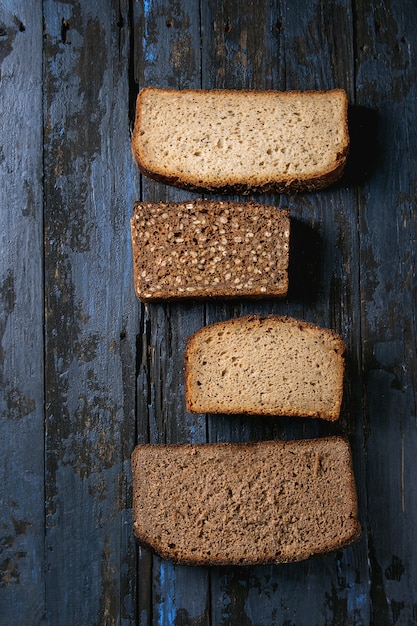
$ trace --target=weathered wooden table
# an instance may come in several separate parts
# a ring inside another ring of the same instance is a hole
[[[0,623],[5,626],[56,625],[198,625],[289,626],[417,624],[416,236],[417,232],[417,6],[414,0],[249,0],[37,1],[6,0],[0,3],[0,200],[1,240],[0,275],[1,397]],[[294,225],[290,293],[285,301],[192,302],[141,306],[134,296],[129,223],[134,200],[178,200],[194,196],[141,178],[131,157],[130,142],[136,94],[144,85],[215,88],[302,89],[346,88],[349,97],[352,150],[346,175],[338,186],[318,193],[256,198],[290,209]],[[227,441],[321,435],[340,432],[349,435],[353,451],[363,537],[354,547],[320,558],[290,565],[238,568],[178,568],[136,547],[132,534],[130,454],[136,443]],[[342,417],[335,426],[307,420],[188,415],[184,407],[183,354],[186,337],[206,323],[250,312],[289,314],[335,329],[347,343],[347,372]]]

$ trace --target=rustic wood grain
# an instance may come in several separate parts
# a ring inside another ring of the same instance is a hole
[[[374,624],[413,624],[417,618],[416,577],[416,552],[417,512],[414,482],[416,450],[416,252],[417,230],[416,205],[416,131],[414,122],[416,101],[416,65],[414,61],[417,14],[413,3],[384,2],[373,8],[361,1],[359,5],[361,18],[357,25],[357,103],[375,111],[377,119],[377,158],[372,175],[360,190],[361,223],[361,307],[364,386],[368,495],[367,507],[372,614]]]
[[[46,508],[46,598],[48,622],[56,624],[134,624],[136,615],[134,574],[135,548],[131,534],[130,454],[135,440],[135,361],[136,335],[139,328],[137,303],[131,288],[131,249],[129,233],[130,208],[138,190],[138,177],[129,153],[129,76],[127,71],[129,56],[129,7],[127,2],[100,4],[85,1],[72,4],[44,3],[45,204],[46,414],[45,504]]]
[[[2,238],[0,269],[0,436],[4,447],[0,467],[0,624],[187,626],[411,625],[417,623],[417,492],[415,487],[417,355],[416,208],[417,13],[414,0],[341,0],[253,1],[128,0],[26,3],[6,0],[0,4],[0,218]],[[265,195],[253,198],[291,209],[292,229],[289,295],[284,301],[224,301],[140,304],[134,295],[129,222],[135,200],[182,200],[198,196],[140,177],[129,149],[137,90],[148,85],[178,88],[347,89],[350,105],[351,150],[346,174],[336,186],[318,193],[285,196]],[[130,454],[137,443],[239,441],[319,436],[331,433],[347,433],[352,446],[363,536],[355,546],[323,557],[289,565],[239,568],[196,568],[173,565],[136,546],[132,535]],[[292,315],[335,329],[346,341],[346,377],[341,419],[335,424],[304,420],[187,414],[184,400],[183,355],[187,336],[206,324],[252,312]]]
[[[349,3],[336,7],[308,2],[297,2],[286,7],[264,3],[248,3],[235,4],[227,28],[216,30],[213,43],[207,37],[207,64],[211,63],[210,49],[221,50],[223,65],[212,86],[288,89],[326,89],[343,86],[351,96],[354,92],[352,69],[352,11]],[[290,208],[295,231],[294,249],[300,263],[304,260],[299,248],[310,248],[306,261],[314,267],[315,290],[292,283],[286,302],[267,301],[260,303],[242,302],[239,311],[229,310],[228,315],[256,312],[285,314],[309,320],[340,332],[348,344],[348,375],[345,386],[356,389],[361,386],[358,349],[361,342],[351,316],[359,304],[359,285],[353,278],[348,266],[358,267],[357,209],[355,192],[342,181],[336,188],[319,193],[300,196],[268,196],[266,200]],[[312,614],[317,623],[354,623],[358,618],[367,623],[369,612],[367,597],[368,574],[365,541],[361,545],[315,561],[272,568],[267,572],[262,568],[247,571],[215,572],[212,577],[214,623],[310,624]],[[359,393],[346,390],[345,397],[349,394],[348,410],[345,400],[343,419],[334,428],[315,420],[256,420],[240,417],[236,426],[229,418],[209,417],[209,436],[214,440],[264,439],[270,437],[295,437],[316,436],[337,432],[349,433],[355,452],[356,475],[363,476],[362,430]],[[215,25],[224,22],[225,3],[209,2]],[[303,282],[310,272],[297,267],[291,278]],[[209,320],[215,321],[224,315],[211,305]],[[346,36],[339,44],[338,35],[342,31]],[[253,601],[254,587],[257,591],[257,602]],[[251,19],[256,11],[256,20]]]
[[[186,338],[204,324],[204,304],[186,303],[142,305],[143,337],[139,358],[138,421],[138,440],[152,443],[199,442],[206,442],[206,420],[204,416],[191,416],[186,414],[184,401],[183,356]],[[157,0],[143,3],[142,13],[136,13],[139,37],[136,42],[134,57],[139,88],[152,85],[179,89],[201,87],[200,29],[200,8],[198,3],[183,3]],[[138,573],[139,595],[144,596],[143,588],[148,589],[147,572],[151,572],[152,582],[148,599],[144,606],[139,606],[140,624],[208,623],[209,599],[208,571],[203,568],[191,571],[187,567],[175,566],[157,557],[145,557],[142,550]],[[198,196],[165,186],[143,178],[141,188],[142,200],[179,201]],[[144,569],[140,566],[144,557]]]
[[[43,363],[42,214],[42,14],[40,5],[31,9],[16,1],[0,7],[0,225],[1,240],[0,271],[0,438],[2,445],[0,477],[0,621],[5,624],[23,623],[30,625],[39,623],[43,615],[45,602],[43,556],[44,551],[43,456],[43,430],[44,380]]]

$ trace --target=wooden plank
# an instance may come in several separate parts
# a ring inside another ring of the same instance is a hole
[[[2,250],[0,265],[0,434],[4,447],[1,464],[0,622],[7,624],[246,624],[298,624],[412,624],[417,622],[417,564],[415,558],[417,498],[414,482],[416,395],[416,155],[416,14],[413,0],[280,2],[155,0],[111,2],[99,7],[91,0],[69,3],[44,2],[36,7],[8,0],[0,6],[0,183]],[[140,305],[134,296],[129,222],[134,200],[180,200],[197,196],[140,178],[130,152],[130,132],[137,89],[148,84],[174,87],[347,88],[351,105],[352,154],[346,178],[338,186],[314,195],[256,197],[291,209],[293,223],[291,286],[287,300]],[[323,435],[332,432],[347,432],[352,444],[364,535],[358,545],[322,558],[292,565],[248,568],[179,568],[135,546],[131,525],[130,453],[136,442],[227,441]],[[206,323],[251,312],[291,314],[338,330],[347,342],[347,376],[341,421],[334,425],[307,420],[189,415],[184,405],[183,353],[187,336]]]
[[[134,624],[136,620],[135,591],[135,548],[131,527],[130,455],[135,441],[135,355],[136,335],[139,329],[138,308],[132,287],[132,265],[129,229],[130,208],[138,192],[139,178],[131,158],[129,128],[129,2],[111,2],[99,6],[95,2],[84,0],[74,4],[44,2],[45,43],[44,48],[45,131],[45,277],[46,299],[46,484],[47,616],[50,624]]]
[[[43,327],[42,228],[42,20],[41,5],[33,6],[16,1],[9,1],[0,5],[0,208],[1,253],[0,258],[0,439],[3,445],[0,466],[0,621],[9,626],[21,624],[40,624],[44,613],[44,545],[43,456],[44,440],[43,417]]]
[[[206,442],[206,421],[204,416],[187,415],[184,401],[183,356],[187,336],[204,324],[204,304],[190,301],[183,303],[145,305],[142,312],[142,339],[138,355],[139,368],[138,385],[138,443],[148,441],[153,443]],[[135,15],[135,56],[136,78],[139,88],[150,85],[183,89],[201,87],[200,32],[200,12],[198,3],[179,3],[175,1],[147,0]],[[174,623],[208,623],[209,599],[208,573],[205,568],[197,569],[177,566],[153,556],[141,549],[138,572],[140,624],[170,625]],[[197,196],[142,178],[142,199],[157,201],[178,201]],[[148,575],[152,575],[152,585],[150,589]]]
[[[370,170],[370,175],[360,194],[361,218],[361,234],[362,337],[364,372],[364,401],[366,409],[369,548],[371,577],[372,622],[380,624],[412,624],[417,620],[417,566],[415,556],[417,525],[416,492],[414,482],[414,468],[417,445],[415,424],[416,416],[416,373],[417,369],[416,340],[416,255],[417,221],[415,206],[416,172],[416,68],[415,64],[417,16],[414,3],[406,2],[380,3],[371,8],[368,3],[357,2],[356,14],[361,17],[357,26],[357,98],[359,104],[375,112],[377,119],[377,156]]]
[[[361,415],[361,390],[359,312],[359,283],[351,277],[358,265],[357,211],[355,191],[342,182],[335,188],[314,194],[294,196],[264,196],[263,201],[290,208],[295,229],[292,250],[292,270],[290,292],[286,301],[245,302],[225,309],[210,304],[207,321],[253,312],[285,314],[308,320],[340,332],[346,340],[348,368],[343,416],[339,423],[331,426],[316,420],[279,420],[209,416],[209,435],[212,440],[238,440],[316,436],[337,432],[349,434],[355,454],[355,465],[361,505],[366,501]],[[281,3],[259,2],[254,9],[253,2],[228,3],[212,1],[203,15],[203,79],[206,87],[298,89],[326,89],[344,86],[352,100],[354,93],[352,61],[353,28],[350,3],[297,2],[284,7]],[[365,537],[357,546],[317,560],[279,567],[224,571],[219,569],[212,573],[212,619],[215,624],[238,623],[297,623],[369,623],[367,547]],[[293,282],[305,279],[313,275],[314,289]],[[308,262],[307,269],[298,265],[304,261]],[[361,506],[362,520],[367,519]]]
[[[279,82],[276,71],[265,77],[264,67],[279,67],[275,57],[270,59],[264,50],[274,55],[275,47],[268,38],[254,35],[273,32],[274,37],[283,32],[284,22],[277,9],[271,12],[271,6],[256,6],[257,20],[251,19],[254,7],[252,3],[240,3],[238,8],[232,3],[208,3],[202,12],[203,54],[202,74],[204,87],[225,87],[328,88],[336,85],[329,78],[321,83],[314,73],[314,84],[306,84],[305,76],[295,84],[290,61],[283,75],[292,79]],[[309,198],[294,210],[302,225],[318,230],[325,219],[326,237],[320,287],[320,300],[280,305],[269,303],[257,304],[257,310],[282,310],[300,315],[340,330],[347,328],[353,333],[347,338],[356,349],[359,344],[354,322],[357,311],[352,313],[352,317],[342,317],[348,298],[358,305],[358,290],[349,291],[347,272],[352,246],[356,242],[355,254],[358,255],[355,212],[352,217],[348,207],[338,223],[334,224],[334,212],[346,200],[352,204],[352,195],[339,189],[336,201],[330,194],[322,205],[319,200]],[[311,606],[319,615],[332,615],[335,620],[354,615],[366,621],[368,610],[366,591],[367,581],[366,548],[363,543],[361,549],[349,555],[338,555],[322,561],[322,566],[312,576],[310,563],[287,567],[271,584],[280,589],[280,594],[273,595],[266,584],[265,596],[272,600],[264,609],[263,618],[266,624],[277,611],[277,606],[287,606],[289,615],[296,614],[299,619],[307,619],[311,614]],[[290,14],[287,25],[289,42],[280,52],[297,61],[302,53],[315,58],[321,48],[320,31],[314,21],[320,12],[319,7],[305,6]],[[246,572],[239,571],[228,578],[229,582],[226,588],[221,587],[224,581],[223,573],[212,573],[213,623],[244,618],[243,607],[247,605],[247,595],[252,587],[240,584],[241,578],[255,580]],[[210,438],[226,440],[232,435],[237,439],[258,438],[278,432],[276,426],[270,422],[265,428],[255,427],[248,420],[239,418],[238,427],[220,418],[209,417]],[[222,303],[207,306],[206,322],[252,310],[252,305],[226,305]],[[309,580],[317,580],[309,594],[294,594],[293,578],[289,577],[286,592],[281,579],[290,569],[295,569],[293,575],[305,584],[307,568]],[[339,58],[331,45],[336,33],[331,33],[330,41],[331,57],[318,58],[316,62],[325,62],[324,74],[329,77],[328,70],[334,66],[340,70],[343,66],[341,55],[351,52],[350,48],[341,51]],[[299,50],[302,41],[301,36],[307,26],[311,31],[311,50]],[[347,28],[351,30],[350,13],[343,10],[332,16],[331,24],[339,27],[338,19],[345,14]],[[313,434],[325,432],[321,424],[303,425],[303,432]],[[331,583],[336,572],[342,570],[346,575],[342,588]],[[352,93],[352,85],[343,73],[340,80]],[[321,16],[321,24],[326,27],[331,8]],[[344,290],[341,295],[333,288],[336,277]],[[166,192],[178,198],[178,191],[159,189],[164,199]],[[335,245],[341,241],[344,245],[342,254],[335,253]],[[149,28],[149,32],[161,34],[162,21],[158,27]],[[173,608],[172,594],[163,598],[169,607]],[[351,394],[352,402],[359,406],[358,394]],[[329,589],[323,586],[322,576],[324,570]],[[356,382],[360,381],[360,372],[356,360]],[[360,433],[360,421],[356,430],[353,426],[353,433]],[[169,584],[174,588],[175,578],[174,573]],[[358,472],[362,471],[360,458],[357,462]],[[154,79],[155,75],[153,65],[149,75]],[[168,86],[180,86],[171,81],[167,80]],[[261,570],[257,576],[265,582]],[[297,425],[291,432],[300,432]],[[295,199],[291,199],[292,206],[296,206]],[[306,228],[300,228],[299,232],[306,232]],[[168,60],[169,56],[165,51],[164,58]],[[296,49],[293,57],[291,47]],[[306,26],[306,15],[310,21]],[[347,224],[349,235],[345,235]],[[261,586],[257,580],[256,589]]]
[[[252,3],[239,3],[239,7],[212,2],[202,5],[202,87],[327,88],[343,86],[353,95],[351,34],[352,18],[349,5],[323,8],[317,5],[291,7],[283,17],[278,5],[257,5],[255,20]],[[248,596],[253,588],[264,589],[262,624],[276,617],[284,619],[289,615],[305,620],[313,613],[332,620],[352,619],[368,621],[369,605],[366,591],[368,581],[366,543],[362,542],[360,546],[317,562],[273,569],[273,576],[261,568],[258,572],[242,570],[226,576],[221,571],[212,573],[212,623],[227,623],[238,620],[259,618],[259,607],[254,608],[253,616],[248,618]],[[356,274],[351,278],[347,268],[358,259],[350,253],[357,248],[357,211],[351,209],[355,198],[351,191],[339,187],[338,191],[289,199],[294,215],[301,225],[298,233],[320,234],[322,264],[318,284],[320,289],[314,301],[303,299],[293,302],[256,304],[256,310],[262,312],[281,311],[309,319],[343,332],[352,352],[348,395],[352,414],[361,407],[359,394],[352,392],[352,388],[360,388],[360,339],[358,326],[359,294]],[[209,416],[209,437],[214,440],[261,438],[267,436],[322,434],[326,432],[322,424],[312,423],[276,425],[270,421],[255,425],[247,418],[237,418],[232,426],[230,419]],[[253,310],[253,303],[238,304],[214,303],[206,306],[205,323]],[[361,454],[361,417],[352,425],[349,421],[350,414],[347,410],[341,428],[351,435],[357,451],[356,465],[359,477],[363,478],[363,458]],[[156,11],[159,21],[143,31],[152,33],[154,44],[157,32],[163,43],[161,57],[168,61],[170,57],[166,50],[161,12]],[[175,587],[175,570],[170,570],[172,575],[162,597],[164,602],[174,610],[183,605],[173,603],[171,590]],[[150,185],[154,198],[180,197],[179,192]],[[167,77],[164,64],[160,86],[189,86],[187,68],[183,85]],[[340,27],[348,33],[345,48],[334,47]],[[156,80],[153,51],[144,59],[150,59],[149,84]],[[309,594],[303,592],[307,576],[309,581]],[[274,202],[287,202],[288,198],[272,198]],[[277,613],[277,604],[284,608],[282,614]],[[280,589],[278,594],[271,593],[272,588]],[[329,42],[323,51],[323,39]],[[297,580],[300,585],[300,594],[296,589]],[[308,31],[307,43],[302,39]],[[275,68],[266,73],[265,68]]]

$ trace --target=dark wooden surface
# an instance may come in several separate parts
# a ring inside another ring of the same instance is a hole
[[[291,3],[277,0],[124,0],[63,2],[6,0],[0,3],[0,239],[0,427],[2,451],[0,463],[0,624],[6,626],[194,625],[291,626],[417,624],[416,236],[417,232],[417,6],[414,0],[295,0]],[[293,221],[290,293],[285,301],[184,303],[141,306],[134,296],[129,225],[134,200],[178,200],[194,196],[140,177],[129,151],[136,93],[145,85],[181,88],[346,89],[349,97],[352,146],[348,169],[341,183],[326,191],[296,196],[257,196],[259,200],[290,208]],[[298,564],[242,568],[194,568],[174,566],[136,547],[132,534],[130,453],[136,443],[225,441],[325,435],[347,433],[352,444],[363,538],[349,549]],[[335,329],[347,343],[347,372],[341,421],[334,425],[307,420],[189,415],[184,407],[183,354],[186,337],[206,323],[250,312],[289,314]]]

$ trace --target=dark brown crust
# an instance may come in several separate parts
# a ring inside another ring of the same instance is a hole
[[[142,174],[158,183],[169,185],[184,190],[196,193],[209,193],[225,195],[239,194],[244,196],[252,194],[285,193],[297,193],[318,191],[322,189],[326,188],[335,183],[341,178],[345,167],[348,152],[347,149],[345,154],[341,156],[335,168],[324,174],[318,177],[306,180],[298,179],[293,179],[286,181],[269,181],[263,185],[253,186],[240,184],[222,185],[218,186],[207,182],[207,186],[198,186],[190,184],[175,177],[171,177],[158,174],[147,169],[140,163],[135,153],[135,157],[138,168]]]
[[[345,367],[343,356],[345,352],[345,344],[343,340],[337,333],[330,329],[319,327],[313,324],[303,320],[297,320],[288,316],[270,315],[263,315],[249,314],[238,318],[234,318],[224,321],[217,322],[210,324],[210,328],[222,326],[235,323],[243,324],[256,321],[259,323],[266,320],[274,320],[278,322],[290,323],[294,323],[298,324],[304,328],[317,329],[333,338],[338,343],[339,353],[342,358],[342,366]],[[184,356],[185,399],[186,405],[186,410],[191,413],[196,412],[190,399],[191,393],[189,367],[190,352],[193,350],[191,344],[208,328],[207,326],[200,329],[195,333],[187,338]],[[324,417],[318,412],[314,415],[303,415],[295,411],[293,412],[287,412],[286,416],[291,417],[304,417],[325,419],[327,421],[333,422],[338,420],[339,415]],[[262,412],[248,411],[242,411],[241,414],[252,415],[262,415]],[[233,414],[232,410],[229,412],[225,408],[224,415]]]
[[[226,299],[232,301],[244,298],[252,301],[256,301],[267,298],[276,298],[283,299],[287,294],[287,290],[279,293],[262,293],[258,291],[250,293],[241,292],[232,294],[227,289],[219,290],[215,293],[209,288],[201,288],[199,292],[194,292],[190,294],[181,295],[183,294],[165,292],[163,295],[159,295],[147,297],[140,295],[137,297],[144,303],[148,302],[150,303],[173,302],[186,299],[199,301],[206,300],[211,300]]]
[[[136,113],[134,129],[132,140],[132,152],[139,170],[145,176],[157,182],[193,192],[201,193],[236,194],[246,195],[254,193],[293,193],[317,191],[332,185],[340,179],[344,170],[349,150],[348,113],[348,101],[346,96],[345,103],[344,130],[347,141],[346,147],[338,156],[333,167],[317,176],[306,178],[301,177],[295,178],[288,178],[282,177],[276,180],[270,180],[260,185],[255,186],[248,184],[232,184],[225,185],[207,180],[205,185],[201,186],[194,185],[175,176],[168,176],[149,170],[144,164],[140,151],[136,145],[137,131],[140,125],[141,115],[140,103],[143,96],[148,91],[162,91],[166,92],[175,91],[171,89],[158,89],[154,87],[148,87],[141,90],[137,98]],[[347,95],[343,89],[335,89],[331,90],[303,91],[296,90],[285,92],[279,92],[272,90],[261,91],[255,90],[239,90],[240,94],[254,94],[258,93],[264,95],[282,93],[303,95],[316,94],[322,94],[339,92]],[[203,90],[189,89],[189,93],[200,93],[215,94],[233,93],[237,90]]]
[[[274,557],[268,558],[260,558],[255,561],[232,561],[225,559],[208,560],[195,558],[191,559],[187,557],[179,558],[173,557],[172,553],[163,549],[163,547],[154,545],[142,539],[134,524],[133,527],[133,533],[136,541],[141,547],[150,551],[154,554],[163,558],[177,565],[200,566],[218,566],[222,567],[233,566],[245,566],[281,564],[302,561],[308,558],[323,556],[338,550],[346,548],[355,543],[361,538],[363,532],[359,522],[356,531],[348,541],[342,541],[336,542],[327,549],[317,553],[313,553],[308,557],[298,558],[295,554],[293,559],[288,558],[282,559]]]
[[[327,554],[339,549],[347,547],[359,540],[362,534],[362,529],[358,519],[358,506],[356,489],[349,442],[348,438],[344,436],[331,436],[314,439],[306,439],[294,441],[271,441],[236,443],[180,444],[144,444],[136,447],[132,454],[132,459],[133,476],[135,476],[135,459],[142,448],[158,448],[158,452],[168,448],[176,448],[180,450],[194,449],[202,446],[217,449],[225,448],[234,449],[249,449],[256,446],[267,446],[271,444],[280,446],[300,449],[316,444],[322,446],[326,441],[343,442],[347,447],[350,457],[348,470],[349,474],[345,477],[350,487],[351,516],[355,523],[351,536],[346,539],[337,540],[319,552],[310,553],[311,558]],[[301,557],[294,553],[293,558],[280,558],[275,555],[271,556],[260,554],[256,560],[238,560],[234,561],[226,558],[206,559],[187,555],[177,556],[163,546],[144,537],[137,523],[133,523],[133,531],[135,538],[139,545],[176,564],[195,566],[201,566],[260,565],[286,563],[304,560],[309,557],[304,555]]]

